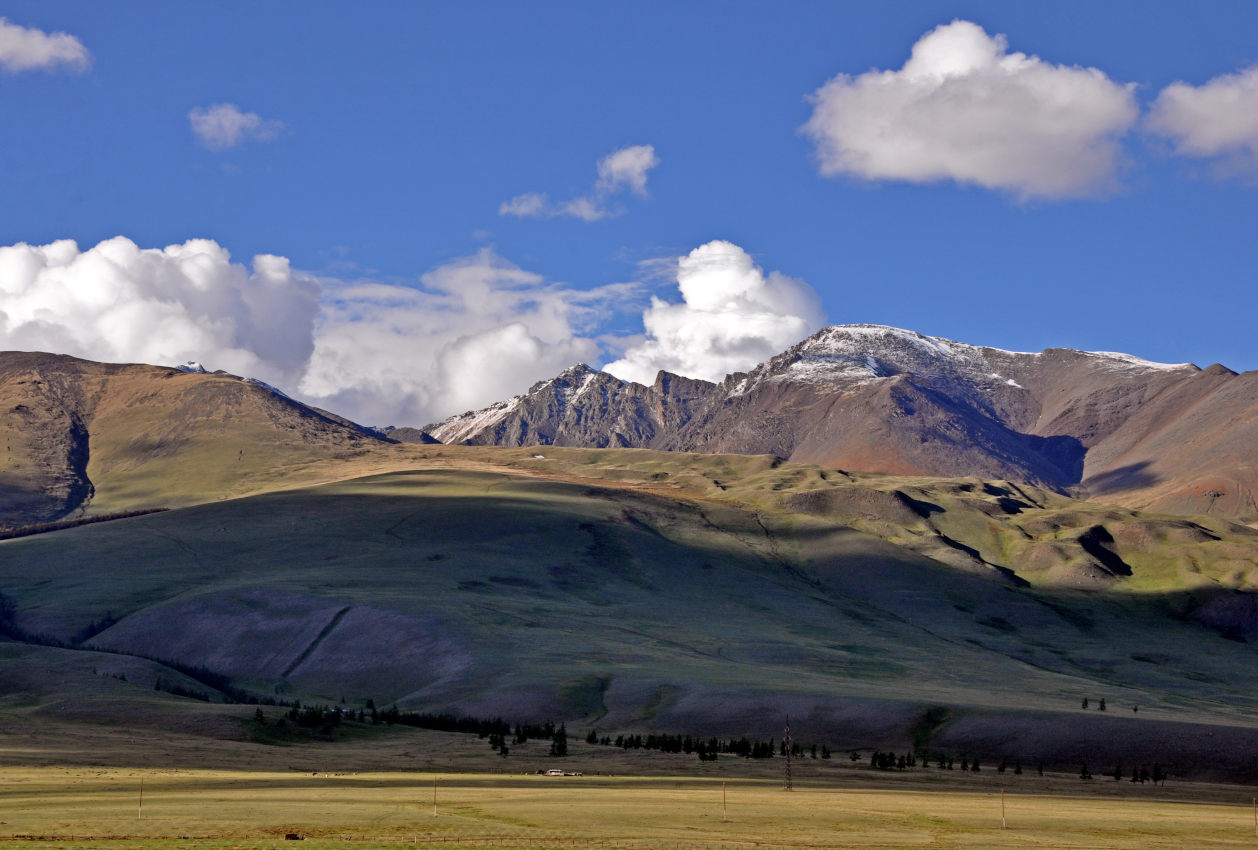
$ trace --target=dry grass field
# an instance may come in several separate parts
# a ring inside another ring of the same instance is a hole
[[[519,775],[404,773],[321,773],[43,767],[0,771],[0,842],[59,847],[285,847],[288,832],[303,837],[303,847],[382,846],[560,848],[908,848],[1179,848],[1248,847],[1257,843],[1247,788],[1219,786],[1131,789],[1097,783],[1069,796],[1067,777],[1050,778],[1004,795],[1006,828],[1002,830],[1000,783],[994,775],[978,790],[924,791],[910,780],[896,787],[860,788],[846,785],[801,785],[788,794],[775,779],[720,780],[673,777],[550,777]]]
[[[989,764],[979,773],[922,768],[884,772],[846,758],[794,760],[794,792],[782,791],[782,759],[752,760],[723,755],[717,763],[702,763],[689,756],[572,743],[567,759],[549,758],[546,741],[528,741],[501,759],[478,736],[383,726],[333,742],[294,740],[285,745],[208,739],[194,730],[89,724],[70,719],[33,722],[13,712],[0,727],[0,846],[151,848],[393,847],[402,844],[431,847],[600,848],[901,848],[1164,848],[1249,847],[1257,844],[1250,805],[1256,790],[1247,786],[1173,780],[1161,787],[1053,772],[997,773]],[[544,777],[533,772],[554,767],[583,772],[581,777]],[[1006,829],[1000,830],[1001,790],[1005,791]],[[306,843],[288,845],[287,833],[299,834]]]
[[[1240,785],[1171,781],[1164,787],[1054,773],[999,774],[989,766],[977,774],[931,768],[885,772],[845,759],[794,761],[795,791],[782,791],[782,761],[723,757],[714,765],[688,757],[575,744],[566,760],[547,758],[545,741],[531,741],[503,760],[475,736],[381,727],[377,734],[334,742],[265,746],[243,742],[210,742],[196,735],[56,722],[27,732],[8,724],[0,744],[0,846],[155,848],[393,847],[620,848],[631,850],[743,848],[1177,848],[1249,847],[1257,844],[1251,804],[1256,789]],[[585,773],[579,777],[544,777],[532,772],[554,766]],[[288,833],[299,835],[306,843],[288,845]],[[1002,790],[1007,828],[1001,829]]]

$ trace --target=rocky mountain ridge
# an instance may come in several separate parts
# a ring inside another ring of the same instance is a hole
[[[772,454],[793,460],[858,471],[1011,480],[1131,506],[1178,513],[1217,513],[1250,521],[1258,520],[1258,470],[1251,459],[1258,444],[1258,372],[1238,374],[1216,363],[1204,370],[1192,364],[1158,364],[1122,353],[1048,349],[1038,353],[1004,351],[877,325],[829,326],[748,372],[731,374],[718,384],[660,372],[651,387],[627,382],[579,364],[511,399],[424,428],[441,442],[479,445],[629,447],[712,453]]]

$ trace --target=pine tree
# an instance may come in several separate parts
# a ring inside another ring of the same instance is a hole
[[[558,729],[554,731],[549,754],[556,757],[562,757],[567,756],[568,750],[566,728],[562,723]]]

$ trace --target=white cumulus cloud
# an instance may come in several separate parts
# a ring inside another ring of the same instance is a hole
[[[595,221],[619,215],[620,211],[608,205],[613,197],[627,189],[637,196],[646,196],[648,172],[660,162],[652,145],[636,145],[617,150],[600,159],[597,165],[598,178],[590,193],[554,204],[546,193],[529,192],[518,195],[500,204],[498,215],[533,218],[572,217],[587,221]]]
[[[12,73],[35,70],[50,70],[61,66],[73,71],[84,71],[89,67],[91,59],[90,53],[78,38],[63,32],[47,33],[39,29],[23,27],[0,16],[0,67]]]
[[[803,129],[813,139],[823,175],[850,175],[865,179],[928,182],[948,180],[1011,192],[1022,198],[1054,198],[1089,195],[1113,187],[1120,154],[1120,140],[1139,116],[1132,85],[1114,82],[1098,69],[1052,64],[1034,56],[1009,51],[1004,35],[991,36],[975,23],[957,19],[924,35],[913,47],[910,58],[900,70],[872,70],[858,76],[838,75],[813,94],[814,113]]]
[[[285,257],[259,254],[248,269],[213,240],[197,239],[159,249],[143,249],[125,237],[115,237],[83,252],[71,239],[40,246],[21,243],[0,248],[0,349],[52,351],[100,361],[175,365],[188,361],[265,381],[296,397],[369,424],[423,424],[512,396],[578,362],[597,362],[601,344],[593,332],[600,320],[630,299],[634,284],[614,284],[586,291],[565,287],[516,266],[489,249],[449,262],[422,276],[419,286],[313,277],[293,270]]]
[[[1196,87],[1183,82],[1172,83],[1161,91],[1152,106],[1146,122],[1150,130],[1171,140],[1178,155],[1199,158],[1216,158],[1225,172],[1258,172],[1258,65],[1237,73],[1222,75]]]
[[[49,351],[109,362],[139,362],[171,365],[199,359],[209,366],[283,385],[294,383],[304,371],[313,347],[311,333],[318,306],[319,286],[315,280],[292,271],[286,258],[264,254],[254,257],[251,269],[232,261],[227,251],[212,240],[197,239],[159,249],[143,249],[121,235],[82,252],[71,239],[40,246],[22,243],[0,247],[0,348]]]
[[[242,111],[238,106],[228,103],[220,103],[204,107],[196,107],[189,111],[188,116],[191,129],[207,148],[217,151],[229,149],[247,140],[267,141],[275,139],[284,128],[284,123],[274,120],[265,120],[256,113]]]
[[[298,388],[301,395],[367,423],[420,425],[522,393],[534,382],[551,377],[574,363],[595,360],[600,346],[588,333],[600,311],[626,294],[623,284],[585,291],[553,284],[486,249],[446,264],[422,276],[420,287],[364,282],[325,282],[325,296],[309,370]]]
[[[697,248],[677,261],[676,280],[683,302],[673,304],[654,297],[643,318],[647,338],[626,351],[621,358],[604,366],[604,370],[623,379],[650,385],[660,370],[717,382],[730,372],[745,370],[798,342],[824,323],[824,315],[815,292],[804,282],[774,271],[766,274],[740,246],[718,239]]]

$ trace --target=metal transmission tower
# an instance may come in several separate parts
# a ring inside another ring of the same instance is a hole
[[[783,748],[785,752],[784,779],[784,790],[789,792],[793,790],[792,772],[791,768],[792,748],[792,742],[790,728],[789,715],[786,716],[786,724],[783,741]]]

